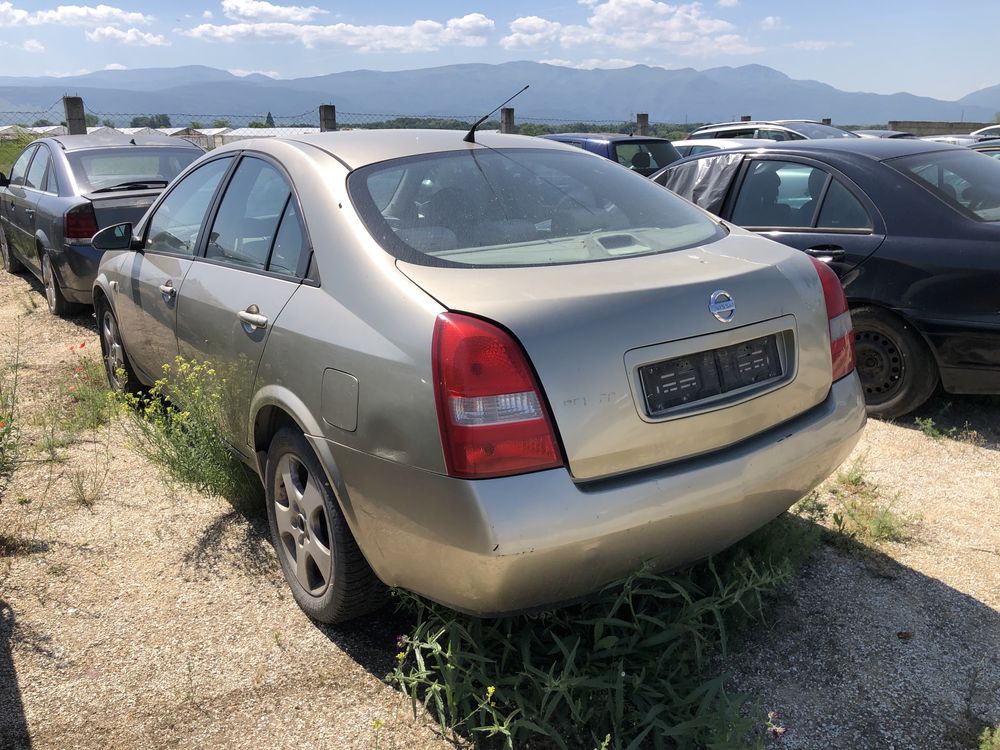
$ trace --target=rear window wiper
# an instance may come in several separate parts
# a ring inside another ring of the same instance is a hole
[[[159,187],[164,187],[168,184],[168,180],[153,179],[149,180],[129,181],[91,191],[94,193],[101,193],[125,190],[146,188]]]

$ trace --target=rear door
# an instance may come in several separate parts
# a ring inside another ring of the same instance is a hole
[[[123,337],[132,362],[150,378],[159,377],[163,364],[171,362],[178,354],[175,333],[177,296],[199,244],[205,221],[220,183],[232,164],[233,156],[227,156],[205,163],[178,181],[156,207],[145,228],[142,252],[130,254],[131,267],[122,268],[124,289],[116,296],[116,308]]]
[[[277,164],[256,156],[244,156],[236,167],[222,197],[208,233],[203,256],[197,259],[187,273],[177,301],[177,335],[181,357],[210,363],[226,382],[224,410],[226,436],[234,447],[251,456],[247,438],[247,421],[256,373],[272,325],[305,276],[309,253],[301,212],[289,180]]]

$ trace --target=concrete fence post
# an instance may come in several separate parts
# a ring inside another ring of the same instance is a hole
[[[649,117],[648,113],[638,113],[636,116],[636,135],[643,136],[649,136]]]
[[[87,131],[86,119],[84,105],[83,101],[81,97],[76,97],[64,96],[63,102],[68,134],[73,135],[85,135]]]
[[[752,121],[752,116],[750,115],[743,115],[739,118],[741,122],[748,122]]]
[[[505,107],[500,110],[500,132],[506,134],[515,134],[516,132],[514,112],[514,108],[510,107]]]
[[[322,105],[319,107],[320,129],[321,132],[337,131],[336,110],[335,105]]]
[[[822,122],[823,125],[831,126],[832,124],[832,118],[822,118],[821,122]]]

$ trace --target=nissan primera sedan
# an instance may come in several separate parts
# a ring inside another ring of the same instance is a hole
[[[15,160],[9,177],[0,173],[0,256],[5,270],[15,274],[27,268],[44,284],[48,310],[56,315],[73,313],[80,304],[89,304],[100,255],[90,244],[91,237],[103,227],[140,219],[166,185],[205,151],[184,139],[161,136],[94,135],[66,135],[32,141]]]
[[[939,385],[952,394],[1000,394],[1000,162],[962,148],[910,138],[804,141],[690,157],[667,168],[651,178],[711,212],[826,262],[841,278],[852,310],[858,367],[870,414],[893,419],[917,409]]]
[[[337,623],[376,605],[381,584],[401,586],[463,611],[487,617],[578,599],[644,565],[670,569],[716,552],[778,515],[840,465],[857,441],[866,417],[853,359],[851,324],[841,287],[832,271],[797,252],[723,223],[623,166],[572,147],[536,138],[479,133],[477,144],[449,131],[354,131],[230,144],[203,157],[173,183],[138,224],[110,227],[93,240],[106,250],[93,293],[111,383],[122,389],[150,383],[175,356],[210,361],[232,382],[227,439],[263,479],[272,536],[287,581],[301,608],[318,620]]]

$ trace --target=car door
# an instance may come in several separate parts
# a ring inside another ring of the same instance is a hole
[[[247,421],[255,377],[272,325],[305,276],[309,252],[300,209],[289,179],[276,163],[256,156],[244,155],[236,167],[214,214],[202,256],[192,263],[177,298],[177,339],[182,358],[210,363],[226,383],[223,407],[225,436],[233,446],[250,457],[251,451],[247,438]]]
[[[884,222],[870,199],[842,173],[816,160],[783,156],[772,157],[751,155],[744,164],[735,189],[726,202],[722,215],[736,224],[798,249],[829,264],[841,278],[875,252],[885,239]]]
[[[42,217],[39,213],[40,208],[39,203],[45,191],[52,158],[47,145],[39,144],[34,154],[24,179],[23,196],[18,203],[22,211],[19,212],[20,226],[25,244],[22,253],[27,265],[36,273],[41,274],[41,258],[36,249],[36,238]]]
[[[31,159],[38,147],[37,144],[31,144],[21,154],[12,166],[8,186],[4,192],[0,206],[0,215],[9,246],[17,256],[26,259],[27,255],[33,255],[33,231],[28,231],[29,213],[29,196],[25,188],[25,181]]]
[[[130,267],[121,269],[127,290],[118,294],[116,306],[122,335],[133,364],[150,380],[160,376],[163,364],[169,363],[177,356],[176,329],[177,296],[199,245],[205,222],[218,188],[234,160],[230,155],[207,162],[180,179],[154,207],[144,229],[142,251],[130,254]]]

